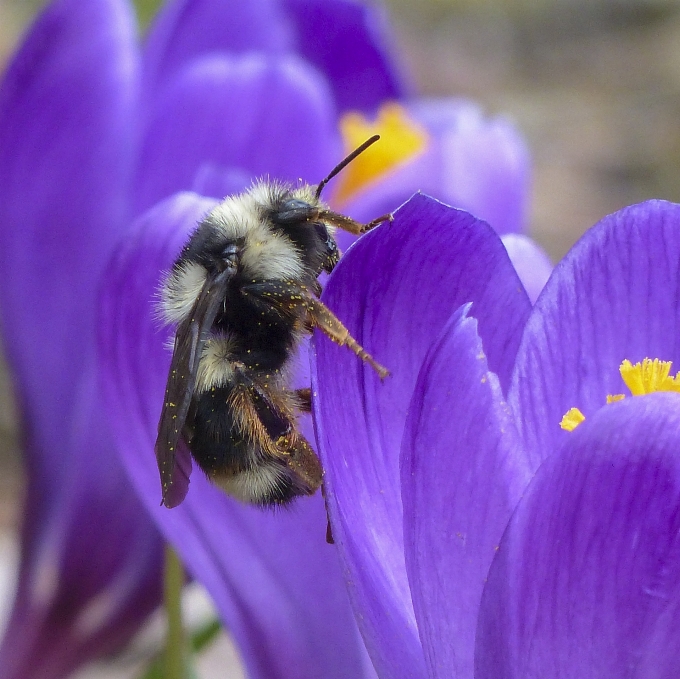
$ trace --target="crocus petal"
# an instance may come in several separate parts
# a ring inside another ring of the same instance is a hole
[[[456,111],[444,101],[425,101],[416,105],[416,116],[429,128],[437,128],[443,130],[439,140],[440,148],[441,176],[443,180],[443,198],[448,202],[455,198],[454,205],[468,211],[491,224],[497,233],[502,234],[522,231],[525,227],[530,183],[530,155],[525,142],[515,127],[505,118],[487,119],[480,108],[470,103]]]
[[[350,215],[362,221],[367,221],[378,215],[390,212],[416,190],[426,192],[455,207],[463,209],[488,223],[500,234],[523,231],[526,225],[526,215],[531,181],[530,158],[526,144],[519,132],[510,122],[502,118],[489,119],[479,106],[469,101],[456,99],[414,101],[407,104],[408,113],[426,131],[430,138],[425,151],[402,166],[396,168],[377,183],[366,187],[366,191],[356,196],[343,207]]]
[[[132,482],[158,525],[177,550],[190,572],[206,586],[240,649],[251,678],[363,677],[364,652],[343,584],[336,550],[325,543],[326,519],[322,497],[299,500],[289,511],[269,512],[239,504],[211,485],[203,474],[194,469],[188,494],[182,505],[172,510],[159,506],[161,489],[153,448],[171,355],[164,347],[169,331],[158,326],[153,301],[162,270],[167,270],[198,221],[215,203],[192,194],[180,194],[163,202],[141,217],[127,236],[109,276],[103,299],[101,349],[112,420],[116,425],[123,458]]]
[[[519,353],[509,401],[515,412],[521,433],[537,464],[558,447],[568,434],[559,428],[560,419],[571,407],[577,407],[588,417],[605,403],[607,395],[621,393],[624,387],[618,368],[625,358],[635,363],[647,357],[673,361],[680,369],[680,309],[673,291],[680,289],[680,274],[677,263],[680,259],[680,206],[662,201],[649,201],[620,211],[604,219],[589,231],[557,266],[533,309]]]
[[[404,535],[406,564],[416,618],[430,678],[472,677],[477,617],[484,583],[504,530],[530,477],[516,430],[495,375],[489,371],[475,320],[465,316],[466,306],[453,315],[425,359],[411,403],[402,448],[402,497],[404,505]]]
[[[139,162],[140,172],[136,205],[140,211],[175,192],[190,189],[206,164],[233,169],[252,178],[264,176],[295,182],[301,177],[311,183],[320,181],[332,167],[340,153],[340,144],[336,124],[336,113],[326,83],[315,71],[295,57],[283,57],[275,60],[260,54],[253,54],[243,57],[209,56],[193,62],[172,81],[153,108]]]
[[[29,477],[22,548],[23,554],[16,599],[0,650],[0,675],[5,679],[57,679],[66,676],[83,663],[121,649],[139,629],[161,600],[162,545],[157,531],[129,486],[128,478],[121,465],[102,403],[100,386],[91,370],[74,397],[73,432],[55,444],[51,451],[68,469],[71,479],[54,485],[46,496]],[[39,477],[46,484],[50,480]]]
[[[553,268],[552,264],[544,250],[528,237],[522,234],[508,233],[502,237],[503,243],[532,303],[535,302],[550,276]]]
[[[16,600],[0,653],[0,674],[7,679],[30,677],[45,679],[62,676],[89,659],[118,648],[130,638],[160,598],[160,544],[155,527],[140,514],[140,505],[125,481],[102,410],[101,392],[96,382],[95,349],[96,288],[103,269],[126,218],[124,194],[130,177],[137,71],[136,29],[127,4],[116,0],[60,0],[50,5],[37,21],[7,71],[0,92],[0,303],[5,347],[14,377],[24,425],[24,451],[28,477],[22,538],[22,561]],[[102,543],[101,525],[108,527]]]
[[[323,298],[364,348],[394,373],[383,382],[345,348],[337,347],[323,337],[315,336],[312,377],[315,423],[320,454],[326,471],[326,487],[334,533],[347,569],[349,585],[366,643],[380,677],[421,676],[424,666],[404,567],[399,461],[399,453],[409,401],[425,354],[453,312],[463,303],[473,302],[471,314],[476,315],[491,369],[499,374],[501,385],[506,385],[530,303],[499,239],[486,224],[423,195],[416,195],[396,212],[393,222],[379,227],[359,240],[347,253],[330,278]]]
[[[385,100],[402,98],[406,93],[401,65],[397,61],[386,14],[381,6],[356,0],[285,0],[285,5],[289,12],[297,32],[297,45],[301,54],[324,73],[333,88],[339,110],[357,109],[372,113]]]
[[[126,3],[119,0],[61,0],[49,6],[34,27],[9,68],[0,89],[0,269],[3,281],[0,291],[4,344],[19,391],[18,395],[29,429],[29,438],[40,437],[37,450],[49,451],[50,475],[69,474],[68,466],[52,450],[70,416],[72,394],[86,364],[93,359],[96,285],[126,219],[124,194],[130,174],[132,125],[136,87],[136,30]],[[40,324],[49,323],[49,339]]]
[[[503,538],[484,592],[478,631],[475,676],[481,679],[505,679],[527,677],[622,679],[657,679],[675,677],[680,660],[677,638],[678,605],[680,592],[680,396],[670,393],[659,393],[615,403],[602,409],[571,432],[562,449],[544,463],[529,486]],[[677,637],[669,644],[662,643],[672,636]]]
[[[152,92],[195,58],[221,52],[239,55],[256,51],[271,55],[281,55],[292,48],[293,38],[279,1],[275,0],[249,0],[245,2],[229,2],[209,0],[171,0],[162,7],[149,30],[144,53],[145,84]]]

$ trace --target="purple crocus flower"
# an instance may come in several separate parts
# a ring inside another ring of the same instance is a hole
[[[405,163],[386,175],[383,181],[370,182],[342,206],[357,219],[370,220],[372,215],[387,213],[404,202],[418,189],[456,207],[464,209],[487,222],[500,234],[521,233],[526,229],[531,167],[530,154],[523,139],[515,127],[504,117],[488,118],[477,104],[467,100],[449,98],[411,100],[405,110],[423,134],[422,152],[415,154],[411,162]],[[396,117],[387,106],[381,113],[387,141],[398,132]],[[358,124],[352,134],[354,145],[358,145],[369,130]],[[344,125],[351,125],[350,119]]]
[[[166,538],[175,544],[192,573],[208,587],[240,647],[251,677],[357,677],[371,674],[346,596],[335,551],[324,543],[325,511],[318,496],[283,514],[266,514],[234,504],[196,475],[186,504],[171,512],[159,507],[159,491],[152,446],[169,355],[161,347],[168,334],[153,321],[152,299],[162,269],[167,269],[192,228],[217,197],[242,189],[257,175],[318,181],[341,156],[338,114],[352,108],[372,114],[383,100],[405,95],[380,11],[353,0],[298,0],[227,3],[210,0],[177,0],[164,7],[140,51],[128,5],[122,0],[57,0],[43,13],[13,61],[0,88],[0,254],[3,279],[0,301],[4,338],[25,423],[28,485],[19,589],[8,631],[0,651],[2,677],[59,677],[87,659],[123,645],[159,599],[160,538],[136,498],[135,490]],[[386,176],[351,207],[360,212],[382,187],[400,188],[400,200],[447,169],[446,200],[476,210],[504,232],[518,228],[527,189],[527,157],[521,142],[508,126],[488,134],[485,122],[466,127],[466,104],[428,114],[413,102],[409,109],[431,138],[420,172]],[[542,283],[530,243],[518,235],[518,270],[525,261],[538,289]],[[103,286],[99,356],[95,350],[99,288]],[[121,237],[123,244],[102,283],[105,266]]]
[[[21,566],[15,603],[0,651],[0,675],[9,679],[62,677],[84,660],[118,648],[127,641],[159,601],[162,546],[156,530],[131,491],[114,445],[97,380],[96,345],[97,288],[103,269],[127,219],[136,89],[136,29],[126,5],[119,2],[65,0],[52,5],[35,24],[5,75],[0,90],[0,307],[4,347],[15,382],[15,392],[22,416],[27,483],[22,531]]]
[[[332,196],[334,206],[360,221],[369,221],[378,215],[390,212],[407,200],[416,191],[423,191],[452,206],[466,210],[488,223],[500,235],[519,276],[533,303],[552,270],[552,264],[541,248],[523,233],[526,227],[531,177],[529,152],[522,137],[511,123],[503,117],[488,119],[478,105],[464,99],[410,100],[405,108],[389,104],[380,109],[375,123],[369,124],[358,115],[346,116],[342,122],[350,149],[357,146],[372,133],[381,132],[386,140],[385,156],[390,156],[393,146],[412,149],[405,162],[390,164],[388,172],[364,171],[361,160],[346,170]],[[353,237],[340,233],[337,240],[343,249],[353,242]],[[367,164],[380,164],[380,160],[367,160]]]
[[[102,274],[114,248],[137,214],[175,191],[198,186],[217,196],[242,186],[254,174],[269,173],[286,179],[324,174],[340,153],[335,107],[371,110],[383,99],[404,93],[389,54],[382,16],[372,8],[348,0],[233,3],[181,0],[166,5],[140,50],[130,6],[123,0],[56,0],[39,17],[9,67],[0,86],[0,307],[4,345],[14,378],[25,431],[25,459],[28,481],[22,537],[22,561],[16,600],[0,652],[0,675],[7,679],[61,677],[86,660],[123,646],[160,599],[161,536],[143,509],[120,462],[103,399],[96,348],[98,297]],[[328,588],[309,577],[322,569],[315,562],[306,570],[304,546],[292,568],[284,552],[259,571],[252,565],[253,595],[293,620],[304,588],[329,604],[316,636],[302,625],[296,639],[250,637],[250,647],[262,646],[261,659],[278,653],[279,674],[263,659],[251,676],[295,676],[302,656],[312,654],[323,633],[336,644],[319,660],[320,676],[342,676],[322,669],[333,660],[350,676],[361,661],[340,579],[329,566]],[[278,570],[294,582],[275,603],[268,590],[278,587]],[[237,547],[241,568],[257,545]],[[333,39],[321,45],[322,25],[334,25]],[[261,136],[274,142],[275,154],[254,143]],[[231,606],[241,611],[247,598],[234,597]],[[266,116],[275,102],[276,121]],[[348,91],[346,81],[364,83]]]
[[[372,673],[352,617],[335,549],[325,544],[325,511],[321,496],[301,500],[285,512],[269,513],[239,504],[214,487],[197,471],[192,475],[190,490],[182,505],[170,511],[160,505],[160,488],[153,448],[170,358],[167,346],[171,330],[159,326],[154,299],[160,281],[201,217],[215,205],[214,197],[241,189],[269,167],[269,175],[289,180],[300,176],[312,182],[324,176],[340,157],[337,112],[324,79],[297,64],[293,81],[288,80],[294,64],[276,61],[265,71],[250,54],[227,68],[211,54],[179,75],[158,111],[174,113],[167,122],[160,113],[151,117],[153,136],[142,152],[159,167],[187,157],[187,181],[172,170],[149,179],[149,187],[142,186],[138,206],[149,207],[133,224],[106,277],[102,307],[101,353],[107,396],[124,463],[134,485],[158,526],[176,547],[192,574],[206,585],[241,650],[251,677],[359,677]],[[493,174],[489,165],[503,153],[492,154],[493,147],[519,143],[514,133],[487,137],[487,153],[464,155],[472,176],[486,178]],[[505,185],[512,186],[511,195],[526,199],[527,169],[522,163],[509,167]],[[196,126],[184,103],[201,91],[201,111],[212,125],[210,130]],[[279,109],[273,109],[269,95],[276,85]],[[464,147],[465,128],[450,131]],[[225,111],[229,114],[229,137],[222,128]],[[153,146],[168,138],[173,141],[159,152]],[[195,192],[171,193],[183,184]],[[180,142],[189,135],[196,143],[188,146]],[[433,149],[440,138],[430,131]],[[479,138],[471,134],[470,143],[479,146]],[[419,186],[412,175],[410,192]]]
[[[651,393],[607,404],[607,397],[625,391],[619,368],[624,360],[662,359],[680,368],[680,231],[680,206],[655,200],[608,216],[588,232],[556,268],[533,309],[497,236],[476,218],[419,195],[400,208],[393,222],[364,237],[337,267],[324,293],[324,300],[394,374],[383,383],[322,337],[315,338],[313,376],[317,441],[325,469],[329,510],[359,625],[380,679],[404,677],[513,678],[659,678],[676,676],[680,660],[677,631],[680,602],[680,426],[679,393]],[[576,406],[587,418],[571,433],[559,428],[563,415]]]

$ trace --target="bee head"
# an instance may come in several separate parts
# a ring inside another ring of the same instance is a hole
[[[228,268],[233,268],[239,264],[240,253],[244,245],[245,236],[226,233],[210,220],[206,219],[200,224],[181,254],[179,261],[184,262],[193,262],[201,265],[210,273],[218,273]]]
[[[239,252],[242,247],[242,243],[230,241],[216,253],[209,253],[209,258],[204,264],[209,272],[221,272],[228,268],[237,268],[239,261]]]

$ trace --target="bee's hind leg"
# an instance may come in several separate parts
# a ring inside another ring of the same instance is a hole
[[[321,488],[322,496],[324,500],[324,504],[326,512],[327,518],[326,543],[331,545],[335,544],[330,518],[330,514],[328,510],[328,503],[325,484],[322,484]]]
[[[293,391],[297,404],[298,408],[301,412],[310,413],[312,409],[312,395],[311,388],[300,388]]]

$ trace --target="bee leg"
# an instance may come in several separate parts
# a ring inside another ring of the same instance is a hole
[[[364,233],[374,228],[380,224],[386,222],[390,222],[390,223],[394,220],[394,216],[392,213],[388,213],[374,219],[368,223],[364,225],[362,233]]]
[[[311,412],[312,408],[311,399],[311,388],[301,388],[294,391],[295,396],[298,403],[299,410],[302,412]]]
[[[318,328],[332,340],[341,346],[346,346],[351,350],[360,358],[371,366],[377,372],[381,379],[390,375],[389,370],[375,361],[372,356],[365,351],[356,341],[351,335],[349,331],[333,313],[319,300],[309,297],[307,301],[308,320],[313,326]]]
[[[304,436],[295,428],[294,409],[290,393],[270,391],[252,382],[237,385],[232,391],[229,401],[234,415],[234,422],[241,439],[248,442],[260,455],[256,467],[274,466],[272,460],[278,461],[282,485],[271,494],[260,499],[262,504],[284,504],[296,496],[314,494],[321,484],[323,474],[320,462],[316,454]]]
[[[328,503],[325,484],[322,484],[321,489],[323,499],[327,518],[326,542],[331,545],[335,544],[330,518],[330,514],[328,510]]]
[[[318,457],[304,436],[294,429],[277,439],[276,444],[290,472],[296,477],[298,485],[304,489],[304,494],[312,495],[322,484],[323,471]]]
[[[316,297],[320,297],[322,293],[323,290],[321,285],[319,281],[317,280],[316,279],[310,288]],[[332,271],[332,266],[329,272]]]
[[[358,222],[344,215],[328,210],[324,210],[319,213],[319,219],[324,222],[329,224],[355,235],[360,235],[370,230],[381,223],[393,220],[393,215],[390,213],[383,215],[366,224]]]

